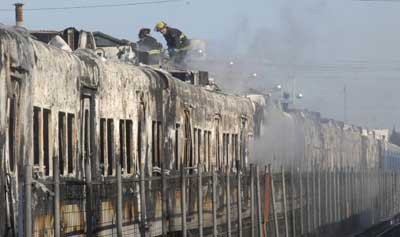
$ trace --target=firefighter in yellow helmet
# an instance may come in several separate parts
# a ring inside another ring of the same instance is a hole
[[[189,39],[179,30],[168,26],[165,22],[161,21],[157,23],[155,27],[155,31],[157,31],[161,33],[164,37],[167,43],[169,56],[177,63],[182,63],[189,49],[190,43]]]

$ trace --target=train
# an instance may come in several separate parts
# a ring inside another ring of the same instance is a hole
[[[89,181],[101,185],[115,179],[119,166],[124,180],[134,179],[140,176],[159,176],[167,170],[168,175],[179,174],[182,169],[192,169],[204,164],[204,171],[229,169],[239,171],[255,160],[254,146],[266,146],[264,137],[271,134],[273,125],[269,116],[276,113],[275,119],[281,120],[291,132],[273,140],[283,143],[295,138],[293,142],[302,151],[292,156],[301,156],[301,160],[311,161],[326,169],[343,166],[352,167],[388,168],[384,161],[392,158],[391,149],[399,149],[370,133],[359,127],[347,125],[341,122],[322,118],[316,113],[295,110],[285,113],[265,95],[234,95],[205,88],[210,85],[202,72],[189,71],[170,71],[151,66],[130,64],[113,60],[106,60],[90,48],[78,48],[72,53],[37,40],[26,29],[0,25],[0,133],[1,145],[0,188],[0,210],[5,218],[0,218],[0,236],[23,236],[26,230],[32,229],[34,236],[54,236],[53,199],[54,195],[53,182],[62,183],[61,195],[78,194],[75,202],[61,201],[59,209],[64,213],[74,213],[62,218],[62,231],[65,236],[83,236],[85,232],[84,198],[87,188],[70,188]],[[108,229],[102,223],[114,223],[113,202],[95,203],[96,213],[92,224],[100,229]],[[134,196],[127,217],[134,219],[143,197]],[[151,231],[152,235],[162,235],[155,223]],[[24,220],[25,215],[33,218],[31,222]],[[99,229],[98,236],[106,236],[109,232],[101,234]],[[274,149],[291,149],[283,146]],[[267,158],[261,162],[269,162]]]

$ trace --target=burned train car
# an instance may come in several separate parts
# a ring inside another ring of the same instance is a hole
[[[230,95],[194,86],[199,79],[182,80],[192,73],[170,72],[146,66],[137,66],[102,58],[91,49],[78,49],[71,53],[35,40],[23,29],[0,26],[0,111],[1,156],[0,163],[0,188],[0,211],[6,214],[0,220],[0,236],[26,235],[31,231],[34,236],[53,236],[55,231],[65,236],[84,236],[89,232],[97,236],[106,236],[114,234],[116,219],[116,180],[121,173],[123,183],[122,212],[123,230],[126,235],[142,233],[140,228],[147,228],[151,236],[161,235],[164,228],[171,232],[179,232],[182,228],[179,216],[182,194],[169,178],[168,223],[162,223],[162,213],[160,189],[161,179],[164,175],[171,177],[184,171],[190,176],[196,174],[196,168],[201,164],[206,172],[213,170],[237,171],[247,166],[249,160],[262,163],[275,162],[282,166],[289,161],[291,165],[308,167],[318,165],[323,170],[346,168],[381,168],[385,142],[359,127],[347,125],[342,122],[322,118],[316,113],[292,110],[287,113],[260,94],[246,97]],[[209,181],[203,187],[205,230],[210,226],[210,196]],[[189,188],[187,194],[189,212],[195,212],[195,197],[199,192]],[[196,218],[192,216],[187,219],[187,228],[197,229]],[[243,218],[249,218],[248,208],[243,207]],[[225,223],[224,216],[218,214],[218,223]],[[226,197],[222,191],[219,197],[223,204]],[[152,222],[145,226],[141,225],[147,221]]]
[[[123,180],[135,179],[141,174],[148,176],[159,176],[162,170],[177,174],[179,169],[194,167],[201,163],[206,169],[245,166],[249,155],[249,143],[253,136],[253,122],[254,106],[249,98],[208,91],[175,78],[167,72],[144,66],[140,67],[121,63],[104,61],[91,51],[83,49],[70,53],[34,40],[22,29],[9,28],[2,26],[0,30],[0,102],[1,157],[0,185],[6,189],[0,189],[1,198],[0,209],[7,218],[0,221],[0,235],[17,235],[32,230],[34,236],[53,236],[54,226],[66,236],[83,236],[89,227],[100,236],[109,234],[106,229],[114,223],[115,205],[107,199],[107,195],[112,195],[114,185],[104,188],[107,182],[114,179],[117,173],[116,167],[121,164]],[[137,195],[138,186],[134,185],[130,188],[133,194],[124,198],[124,227],[137,226],[138,210],[147,197]],[[106,196],[101,201],[90,204],[92,210],[86,210],[85,195],[93,195],[93,189]],[[152,235],[160,235],[158,225],[154,224],[151,231]],[[61,212],[61,220],[54,220],[53,210]],[[60,190],[53,190],[53,184],[59,184]],[[61,196],[63,202],[53,202]],[[85,213],[93,213],[89,219]]]

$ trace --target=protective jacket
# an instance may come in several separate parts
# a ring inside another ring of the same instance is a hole
[[[179,30],[174,28],[167,27],[167,33],[164,35],[163,35],[167,43],[168,49],[174,49],[183,50],[187,47],[189,46],[189,41],[185,35]]]

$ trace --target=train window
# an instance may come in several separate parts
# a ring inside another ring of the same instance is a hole
[[[107,169],[106,164],[106,153],[107,155],[106,146],[106,119],[100,119],[100,169],[102,174],[105,175],[105,170]]]
[[[179,151],[179,135],[180,125],[178,124],[176,124],[175,135],[175,151],[174,149],[175,157],[175,168],[178,170],[180,166]]]
[[[193,166],[196,166],[198,159],[198,141],[197,143],[198,138],[197,133],[198,129],[196,128],[194,128],[193,135],[194,135],[193,138],[193,151],[194,161]]]
[[[203,158],[205,165],[206,172],[208,169],[208,159],[207,155],[209,147],[208,144],[208,139],[207,137],[208,131],[205,131],[204,129],[203,136]]]
[[[113,175],[114,173],[114,162],[113,164],[114,158],[114,136],[113,132],[114,130],[114,126],[113,119],[107,119],[107,157],[108,165],[107,174],[109,175]]]
[[[120,155],[119,160],[121,168],[121,172],[124,173],[126,170],[126,145],[125,147],[126,138],[125,131],[126,133],[125,126],[125,122],[124,120],[120,120],[119,125],[119,141]]]
[[[162,151],[163,147],[162,126],[161,122],[157,122],[157,131],[158,129],[157,136],[157,145],[158,153],[157,151],[158,157],[157,155],[158,166],[161,167],[162,163]]]
[[[63,112],[59,112],[58,117],[58,131],[59,151],[59,169],[60,175],[64,175],[64,170],[66,166],[65,158],[66,156],[67,148],[65,144],[66,139],[67,140],[66,136],[65,119],[65,113]]]
[[[114,133],[113,135],[114,128],[113,119],[107,119],[101,118],[100,121],[100,165],[101,173],[104,175],[113,175],[114,173],[114,163],[113,165],[114,157]]]
[[[153,167],[158,165],[156,163],[156,161],[157,153],[156,155],[157,150],[156,147],[157,133],[156,135],[157,131],[157,124],[154,120],[152,123],[152,133],[151,137],[152,135],[151,141],[152,139],[152,163]]]
[[[49,161],[50,156],[49,151],[50,131],[51,115],[51,111],[47,109],[43,109],[43,162],[44,168],[43,166],[44,171],[44,175],[48,176],[50,173],[50,159]]]
[[[137,161],[139,164],[138,168],[140,172],[141,163],[142,159],[142,123],[139,119],[138,123],[137,132],[137,155],[138,159]]]
[[[152,132],[152,163],[153,167],[161,167],[161,147],[162,135],[162,131],[161,122],[155,121],[153,121]]]
[[[39,139],[39,132],[41,129],[41,109],[38,107],[34,107],[33,110],[33,138],[34,158],[34,165],[39,167],[40,165],[41,145],[41,139]]]
[[[223,133],[223,165],[228,166],[229,164],[229,134],[225,133],[224,135]]]
[[[239,165],[239,169],[245,166],[246,152],[245,150],[246,146],[246,138],[245,134],[246,120],[244,119],[243,118],[241,122],[240,135],[240,142],[239,147],[240,145]]]
[[[132,121],[130,120],[120,120],[119,135],[120,133],[120,160],[121,168],[123,168],[124,173],[130,174],[131,172],[131,166],[132,152],[131,150],[132,146],[131,141],[132,143]]]
[[[15,97],[13,97],[8,99],[8,154],[10,171],[14,173],[15,161],[15,145],[14,147],[15,141],[15,134],[16,136],[15,129],[15,121],[16,123],[15,116],[15,108],[16,104],[15,101]]]
[[[197,142],[197,149],[198,153],[197,151],[198,157],[197,156],[198,161],[198,164],[201,164],[202,162],[202,143],[201,136],[202,130],[200,129],[198,129],[198,133],[195,135],[198,137]]]
[[[207,162],[208,166],[208,170],[211,170],[211,164],[212,166],[211,157],[211,131],[207,131],[206,134],[205,146],[207,147],[205,155]]]
[[[225,144],[226,146],[225,139],[225,135],[223,132],[222,137],[222,151],[220,163],[220,168],[224,167],[223,166],[223,164],[225,160]]]
[[[238,167],[237,168],[238,157],[238,136],[237,134],[233,134],[232,137],[232,166],[236,166],[237,169]]]
[[[75,174],[76,156],[75,148],[76,144],[76,139],[75,120],[75,115],[70,113],[68,113],[67,118],[67,147],[67,166],[67,170],[68,174]]]
[[[220,168],[222,164],[221,164],[220,141],[220,130],[219,132],[220,123],[219,118],[215,118],[215,149],[216,159],[217,167]]]
[[[47,109],[42,109],[38,107],[34,107],[33,110],[34,114],[33,115],[33,133],[34,131],[33,137],[34,165],[39,168],[43,175],[48,176],[51,174],[50,160],[50,143],[51,139],[50,135],[51,121],[51,111]]]
[[[75,137],[76,133],[75,128],[75,115],[69,113],[67,114],[63,112],[59,112],[58,117],[58,124],[59,156],[59,165],[60,175],[70,174],[74,174],[75,170],[76,161],[75,156]]]
[[[133,124],[132,120],[126,120],[125,128],[126,140],[126,172],[129,174],[133,173],[132,172],[132,146],[133,148],[132,144],[133,140],[132,138],[133,136],[132,127],[133,129]]]
[[[184,153],[184,159],[183,163],[184,163],[186,167],[191,166],[193,166],[193,160],[192,147],[191,128],[190,119],[190,115],[188,111],[185,111],[185,136]]]
[[[203,134],[202,143],[202,161],[205,165],[205,170],[207,171],[211,169],[211,145],[210,147],[211,132],[209,131],[204,130]],[[201,136],[201,134],[198,135]]]

